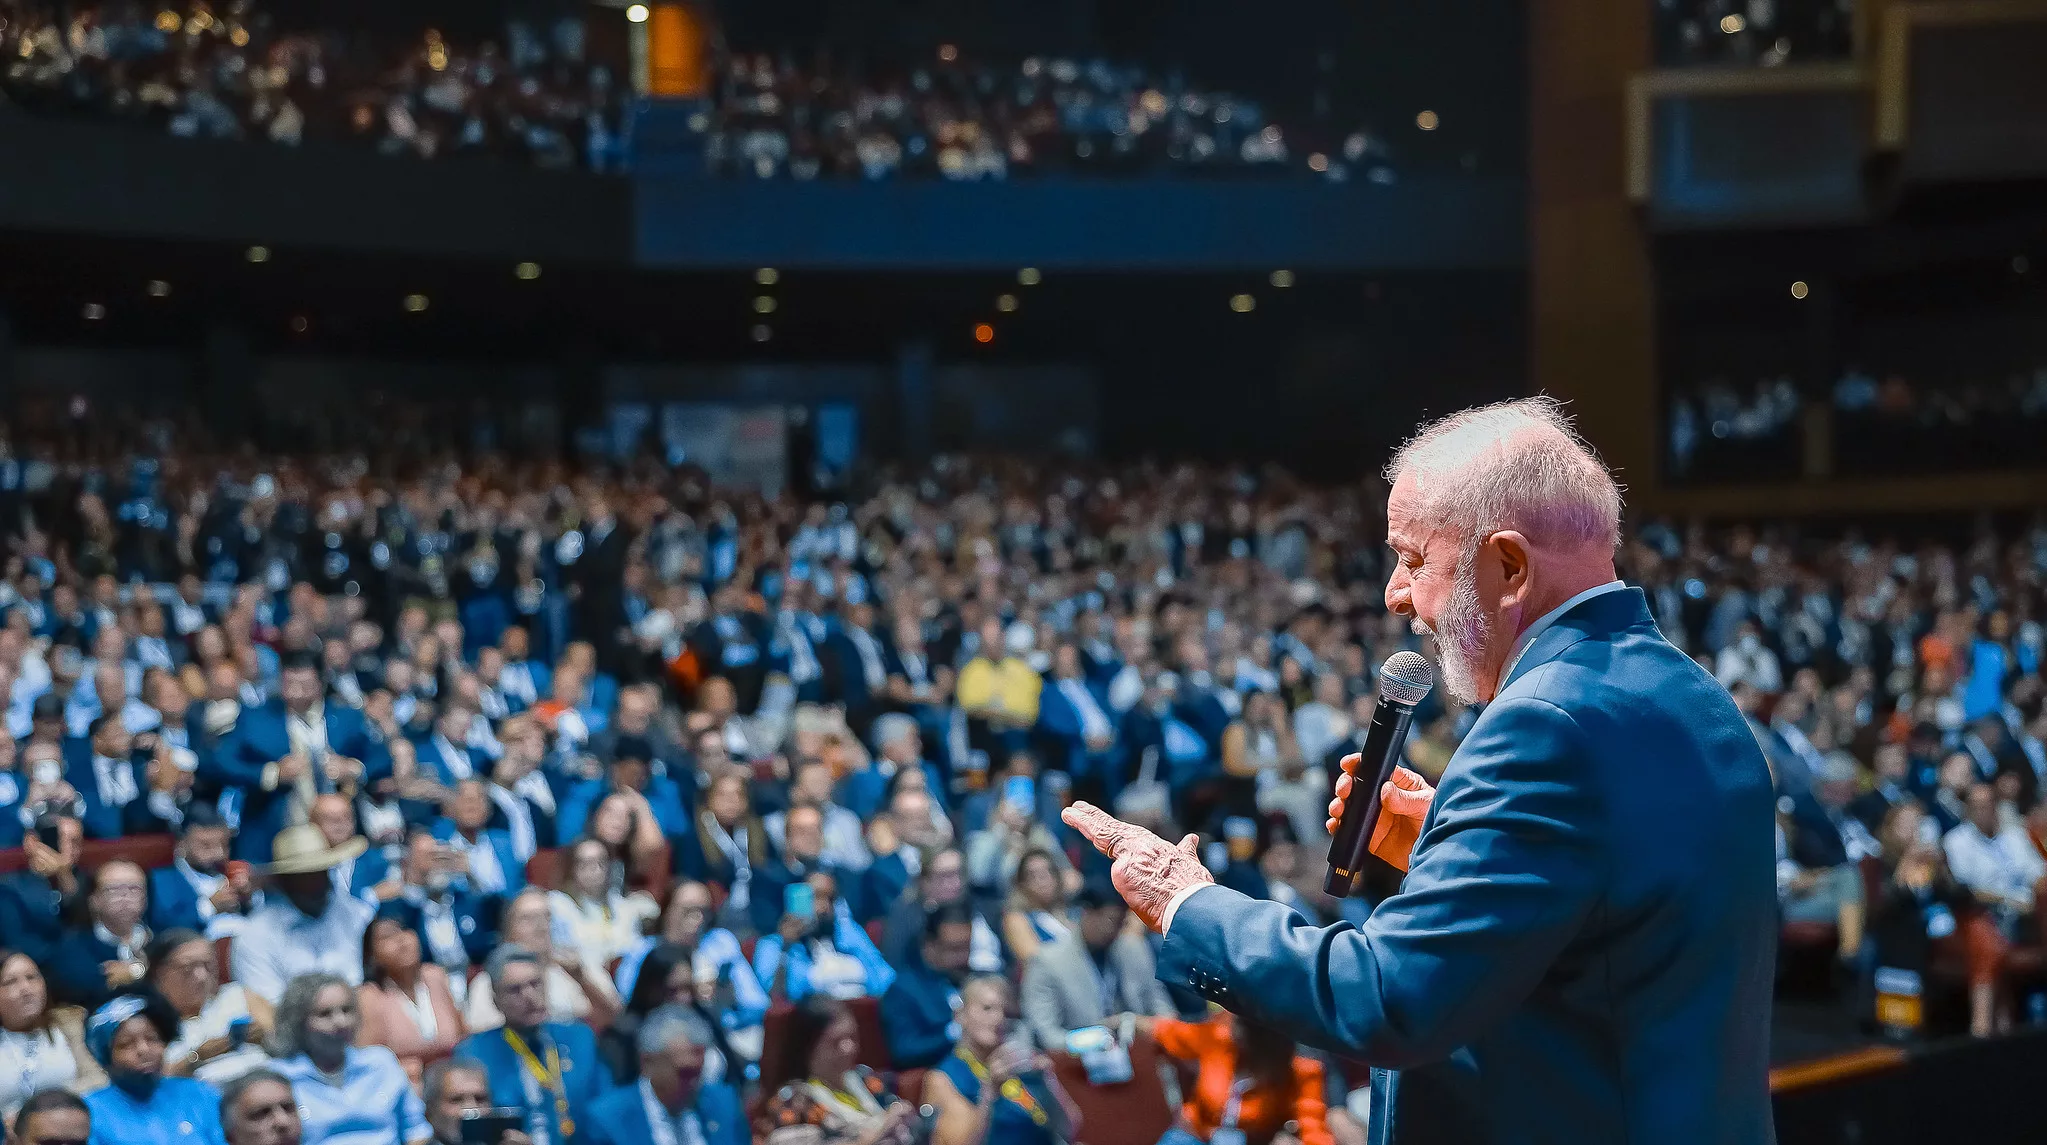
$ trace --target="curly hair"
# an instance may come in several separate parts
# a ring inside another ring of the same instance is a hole
[[[340,986],[346,991],[351,1010],[357,1007],[356,993],[342,977],[332,974],[314,973],[296,976],[288,984],[276,1008],[274,1028],[266,1048],[274,1058],[285,1061],[304,1054],[303,1042],[304,1028],[318,997],[327,987]]]

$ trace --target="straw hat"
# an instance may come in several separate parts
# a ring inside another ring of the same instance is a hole
[[[272,862],[262,868],[262,873],[273,875],[305,874],[326,871],[355,859],[363,854],[367,847],[367,840],[361,836],[355,836],[334,847],[329,847],[323,834],[316,826],[305,824],[285,828],[274,837]]]

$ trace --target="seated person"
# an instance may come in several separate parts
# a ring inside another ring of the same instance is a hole
[[[525,861],[531,857],[530,849],[523,857],[514,846],[509,829],[489,827],[493,806],[484,781],[474,777],[456,782],[445,804],[445,817],[434,824],[432,835],[465,855],[468,886],[479,895],[508,897],[525,888]]]
[[[72,1090],[60,1088],[39,1089],[19,1107],[18,1112],[10,1112],[5,1128],[12,1130],[11,1140],[26,1145],[63,1142],[69,1143],[94,1141],[89,1107]]]
[[[1059,940],[1070,933],[1073,921],[1068,896],[1060,879],[1058,865],[1049,853],[1034,850],[1023,856],[1018,865],[1011,893],[1002,920],[1003,937],[1013,962],[1026,966],[1041,945]]]
[[[961,1035],[952,1053],[925,1077],[923,1097],[938,1110],[932,1145],[1052,1145],[1071,1139],[1079,1117],[1064,1091],[1028,1045],[1010,1041],[1007,1012],[1012,995],[1007,980],[991,974],[971,977],[962,988]]]
[[[1106,882],[1092,881],[1078,895],[1079,924],[1064,937],[1041,946],[1023,972],[1019,1009],[1032,1037],[1043,1049],[1064,1049],[1068,1031],[1103,1024],[1117,1013],[1167,1016],[1175,1012],[1157,976],[1152,951],[1143,934],[1127,929],[1128,909],[1122,897]]]
[[[883,1087],[881,1077],[858,1065],[859,1035],[857,1024],[843,1002],[815,993],[794,1008],[778,1060],[763,1063],[761,1092],[772,1095],[756,1120],[755,1139],[763,1145],[910,1145],[917,1118],[916,1107],[898,1100]]]
[[[2006,937],[2014,940],[2031,931],[2026,923],[2032,916],[2037,885],[2047,873],[2047,862],[2032,845],[2024,830],[2007,827],[2001,823],[1996,795],[1990,784],[1976,783],[1967,793],[1968,819],[1943,837],[1943,846],[1951,872],[1997,920]]]
[[[49,965],[58,998],[94,1010],[118,990],[142,981],[151,932],[141,923],[147,908],[146,878],[138,864],[124,860],[113,860],[104,864],[88,878],[86,927],[70,931],[57,945]]]
[[[767,863],[772,849],[762,820],[752,813],[749,782],[742,774],[728,772],[713,779],[705,793],[694,829],[676,838],[674,860],[677,873],[699,882],[716,883],[726,889],[727,897],[719,923],[733,927],[752,926],[751,884],[754,871]]]
[[[448,972],[441,966],[423,962],[419,937],[403,914],[387,904],[364,932],[363,948],[364,982],[358,989],[358,1046],[384,1046],[397,1056],[409,1079],[417,1084],[428,1062],[443,1057],[468,1034],[449,984]]]
[[[954,1016],[959,1007],[958,986],[968,975],[973,936],[973,917],[965,904],[955,903],[933,910],[926,918],[919,957],[898,967],[896,980],[883,997],[880,1011],[891,1064],[900,1069],[927,1068],[935,1065],[949,1052],[958,1035]]]
[[[150,991],[117,995],[98,1008],[86,1023],[85,1042],[110,1079],[109,1085],[84,1096],[93,1124],[93,1141],[109,1143],[189,1142],[193,1145],[226,1145],[218,1115],[218,1094],[210,1085],[190,1078],[165,1076],[165,1049],[176,1037],[179,1021],[168,1003]]]
[[[494,1107],[521,1107],[552,1142],[571,1143],[584,1140],[571,1130],[588,1123],[589,1106],[615,1086],[598,1052],[594,1033],[586,1024],[549,1022],[542,955],[515,946],[503,946],[486,963],[497,1005],[506,1022],[498,1029],[472,1034],[457,1046],[454,1057],[483,1067]],[[528,1096],[537,1079],[530,1063],[539,1064],[547,1079],[535,1101]]]
[[[381,911],[414,930],[430,962],[444,969],[458,1005],[464,1004],[470,968],[484,958],[496,946],[496,900],[473,892],[468,881],[468,856],[454,846],[441,842],[425,827],[411,827],[398,880],[381,885],[377,891]]]
[[[1836,924],[1839,959],[1852,963],[1861,952],[1866,908],[1862,877],[1856,861],[1864,852],[1874,854],[1877,849],[1870,834],[1845,812],[1860,770],[1846,753],[1834,753],[1824,759],[1815,777],[1815,792],[1790,796],[1791,814],[1780,814],[1778,884],[1781,911],[1785,920]]]
[[[216,1087],[268,1063],[270,1057],[261,1047],[269,1033],[274,1016],[269,1004],[248,994],[238,983],[220,983],[214,942],[192,930],[174,929],[158,933],[149,947],[147,981],[178,1013],[180,1024],[177,1037],[166,1049],[166,1072],[173,1076],[192,1076]]]
[[[782,921],[788,888],[806,882],[813,874],[824,873],[834,876],[835,888],[857,888],[861,878],[859,871],[833,865],[823,859],[822,813],[815,806],[799,805],[788,811],[785,822],[786,835],[780,854],[754,869],[751,892],[752,898],[751,918],[756,931],[763,935],[772,933]]]
[[[636,945],[648,922],[659,914],[658,904],[646,892],[627,893],[613,884],[613,862],[608,848],[601,840],[584,838],[569,848],[566,876],[562,888],[548,895],[555,926],[590,967],[604,967]]]
[[[220,1116],[229,1145],[302,1145],[303,1125],[294,1093],[289,1081],[272,1069],[257,1069],[223,1085],[221,1091]]]
[[[1162,1054],[1197,1067],[1196,1080],[1182,1108],[1179,1124],[1162,1139],[1162,1145],[1188,1145],[1213,1140],[1219,1130],[1236,1129],[1248,1143],[1271,1142],[1290,1122],[1301,1145],[1335,1145],[1326,1122],[1325,1070],[1320,1062],[1299,1054],[1293,1040],[1270,1029],[1225,1013],[1198,1024],[1166,1018],[1148,1020],[1149,1032]]]
[[[642,964],[659,945],[673,945],[692,951],[693,977],[700,983],[712,983],[706,998],[699,990],[699,1004],[716,1019],[727,1046],[748,1062],[758,1061],[764,1042],[763,1020],[771,1004],[738,940],[729,930],[709,927],[711,896],[705,884],[687,881],[678,884],[671,894],[659,934],[647,936],[622,958],[616,972],[616,987],[622,996],[632,996]]]
[[[968,908],[972,927],[970,969],[976,973],[1000,972],[1003,967],[1001,945],[995,928],[983,917],[967,890],[964,855],[959,849],[949,847],[932,852],[922,863],[920,874],[888,911],[880,947],[887,963],[899,968],[915,961],[920,944],[924,941],[928,914],[946,906],[957,904]]]
[[[667,1145],[671,1142],[687,1142],[691,1145],[748,1145],[751,1139],[738,1094],[724,1078],[726,1068],[709,1024],[696,1012],[673,1005],[653,1011],[640,1025],[638,1035],[639,1085],[618,1087],[595,1101],[590,1112],[592,1138],[613,1145]],[[653,1118],[667,1122],[657,1128]]]
[[[226,938],[239,930],[254,893],[254,886],[245,870],[239,878],[229,875],[227,868],[232,831],[207,804],[194,804],[185,815],[172,865],[149,872],[149,928],[159,933],[174,929],[191,930]]]
[[[483,1071],[472,1063],[449,1060],[436,1063],[428,1068],[424,1077],[422,1091],[428,1119],[433,1129],[432,1145],[473,1145],[464,1139],[464,1119],[486,1115],[493,1108],[487,1079]],[[531,1140],[523,1130],[512,1129],[505,1132],[494,1145],[525,1145]]]
[[[549,1020],[563,1022],[587,1021],[600,1028],[610,1020],[618,1005],[618,995],[600,967],[590,966],[577,951],[555,949],[552,940],[552,919],[546,889],[528,886],[504,909],[502,932],[504,943],[530,950],[547,952],[550,959],[544,978]],[[493,1029],[503,1025],[503,1017],[496,1005],[489,976],[481,974],[468,985],[466,1024],[471,1032]]]
[[[83,1032],[84,1014],[75,1007],[52,1007],[44,976],[34,961],[24,953],[0,949],[0,1118],[39,1091],[61,1087],[77,1093],[89,1092],[106,1084],[105,1075],[86,1047]]]
[[[862,821],[847,809],[833,802],[832,768],[820,760],[799,761],[792,769],[789,794],[792,807],[809,807],[820,815],[821,848],[818,853],[819,861],[842,870],[862,871],[873,861],[865,842]],[[788,812],[777,811],[764,817],[763,822],[772,843],[777,849],[786,851],[784,832]]]
[[[50,964],[56,947],[66,934],[62,920],[73,916],[85,890],[76,872],[85,834],[80,819],[64,810],[47,810],[22,843],[27,868],[0,877],[0,940],[29,956],[40,965]],[[59,846],[47,846],[42,837],[46,833],[54,836]]]
[[[840,999],[884,996],[896,976],[838,894],[838,880],[831,872],[814,871],[803,885],[809,894],[789,896],[798,900],[808,896],[812,910],[807,915],[788,908],[774,933],[765,934],[756,941],[753,963],[756,979],[767,984],[770,996],[798,1001],[815,991]],[[810,808],[798,808],[792,815],[792,829],[798,815],[812,813]]]
[[[614,750],[618,753],[607,763],[606,776],[575,782],[562,801],[556,825],[560,837],[572,838],[584,833],[588,817],[605,797],[616,792],[635,792],[643,797],[662,835],[670,837],[686,834],[690,825],[682,794],[672,778],[651,774],[652,747],[644,737],[626,736],[617,740]]]
[[[292,1084],[307,1141],[355,1140],[389,1142],[393,1145],[423,1145],[431,1136],[421,1101],[390,1048],[356,1045],[360,1022],[356,990],[332,974],[312,973],[293,978],[278,1006],[272,1048],[276,1056],[275,1070]]]

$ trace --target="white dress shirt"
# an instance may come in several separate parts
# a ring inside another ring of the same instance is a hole
[[[323,916],[309,919],[281,895],[268,896],[265,905],[254,913],[233,945],[233,979],[250,992],[276,1005],[290,980],[305,973],[332,973],[354,986],[362,982],[361,946],[363,934],[375,914],[375,908],[358,898],[338,893],[333,896]]]
[[[1957,881],[1974,891],[1994,895],[2020,907],[2030,907],[2034,886],[2047,872],[2047,861],[2041,858],[2023,831],[2001,830],[1993,840],[1972,823],[1966,822],[1949,831],[1944,838],[1943,845],[1950,869]]]

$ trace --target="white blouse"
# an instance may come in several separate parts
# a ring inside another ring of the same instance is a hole
[[[229,983],[219,988],[197,1016],[183,1021],[176,1041],[165,1050],[165,1062],[175,1062],[186,1058],[209,1040],[228,1037],[231,1024],[251,1017],[245,993],[241,984]],[[217,1086],[224,1085],[255,1069],[269,1065],[269,1056],[258,1045],[247,1045],[205,1062],[195,1069],[193,1077]]]
[[[552,891],[548,897],[552,918],[558,933],[564,932],[582,956],[586,965],[604,967],[638,945],[647,922],[659,916],[660,908],[652,897],[640,891],[629,895],[611,891],[604,902],[583,902],[562,891]]]
[[[70,1042],[53,1026],[45,1030],[21,1033],[0,1029],[0,1111],[10,1124],[20,1105],[31,1095],[45,1088],[66,1086],[78,1077],[79,1069]]]

